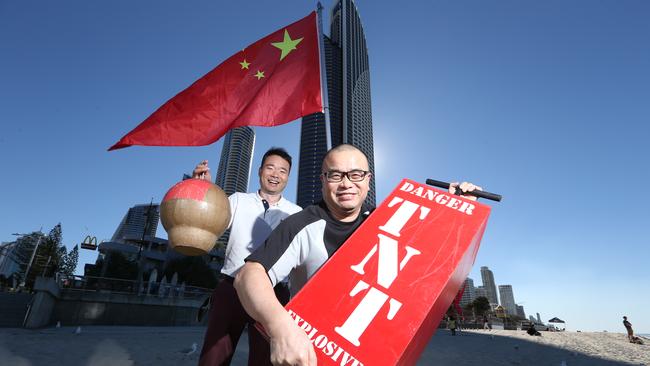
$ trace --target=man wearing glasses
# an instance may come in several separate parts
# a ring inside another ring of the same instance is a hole
[[[371,209],[364,204],[369,188],[369,183],[372,176],[366,155],[353,145],[344,144],[331,149],[324,157],[321,176],[323,200],[286,219],[273,231],[264,244],[247,258],[247,262],[236,276],[235,287],[242,304],[249,315],[262,324],[270,337],[271,353],[271,362],[275,365],[303,365],[316,366],[316,355],[305,332],[299,328],[274,295],[273,287],[291,274],[291,292],[296,293],[361,224],[369,216]],[[464,191],[475,189],[473,185],[463,183],[460,188]]]

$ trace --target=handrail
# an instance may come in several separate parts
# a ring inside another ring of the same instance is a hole
[[[144,296],[173,297],[187,298],[204,297],[212,292],[212,289],[194,286],[184,286],[180,284],[173,285],[169,283],[154,282],[148,281],[139,283],[138,281],[124,279],[105,277],[90,276],[68,275],[56,273],[56,281],[60,288],[65,290],[80,291],[107,291],[112,293],[133,294]]]

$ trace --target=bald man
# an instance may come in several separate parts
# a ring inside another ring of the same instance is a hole
[[[264,245],[251,254],[235,279],[235,287],[242,304],[250,316],[262,324],[270,337],[271,361],[274,365],[300,365],[317,366],[316,354],[305,332],[299,328],[275,297],[273,287],[291,274],[291,292],[296,293],[362,223],[369,215],[372,209],[364,204],[372,177],[367,158],[363,152],[353,145],[343,144],[328,151],[323,160],[321,178],[323,200],[284,220],[270,235]],[[479,189],[471,184],[464,183],[459,186],[464,191]],[[456,184],[449,188],[455,191]]]

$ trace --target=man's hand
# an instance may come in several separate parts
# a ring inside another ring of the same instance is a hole
[[[460,195],[470,200],[477,201],[478,197],[471,195],[466,194],[467,192],[471,192],[475,190],[483,190],[482,188],[471,183],[467,182],[463,182],[459,184],[458,182],[453,182],[455,183],[450,183],[449,189],[449,193],[454,194],[458,194],[458,190],[460,190]]]
[[[192,178],[197,179],[201,179],[209,181],[213,181],[212,180],[210,172],[210,168],[208,166],[208,160],[203,160],[202,162],[197,165],[194,169],[192,174]]]
[[[271,364],[278,366],[317,366],[317,358],[313,347],[307,335],[288,315],[279,320],[270,326],[268,330],[270,338]]]
[[[260,322],[268,334],[270,339],[271,361],[273,365],[292,366],[298,365],[303,366],[317,366],[315,351],[306,334],[295,322],[276,298],[271,282],[263,266],[255,262],[247,262],[236,275],[234,285],[243,307],[252,318]]]

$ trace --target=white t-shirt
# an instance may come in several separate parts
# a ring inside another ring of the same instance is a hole
[[[231,211],[231,221],[229,226],[231,231],[225,254],[224,264],[221,270],[223,274],[234,277],[244,264],[244,260],[256,249],[261,246],[274,228],[284,219],[294,213],[301,211],[301,207],[287,200],[283,197],[276,203],[269,206],[266,211],[262,199],[257,191],[250,193],[235,193],[229,196]]]

